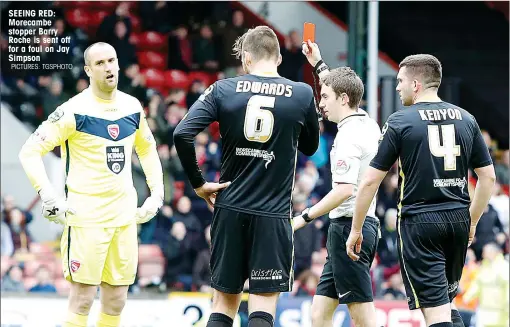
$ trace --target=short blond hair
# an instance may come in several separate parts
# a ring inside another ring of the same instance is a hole
[[[249,52],[255,61],[266,59],[273,59],[277,60],[280,54],[280,47],[277,35],[272,29],[267,26],[258,26],[249,30],[237,39],[233,47],[233,52],[237,59],[242,58],[243,51]]]

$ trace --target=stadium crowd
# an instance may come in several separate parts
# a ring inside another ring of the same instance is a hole
[[[160,291],[183,290],[209,292],[209,234],[212,212],[203,200],[196,196],[184,173],[173,144],[172,133],[191,105],[214,80],[243,74],[240,62],[231,55],[231,47],[237,37],[246,31],[243,12],[232,10],[227,2],[202,2],[199,7],[195,3],[158,1],[154,2],[81,2],[80,7],[65,3],[47,3],[60,13],[54,24],[60,36],[70,36],[72,58],[58,53],[41,53],[47,63],[74,63],[73,70],[26,72],[14,72],[2,66],[1,87],[2,105],[8,107],[14,115],[34,129],[59,105],[88,87],[88,79],[83,70],[83,50],[94,41],[107,41],[117,49],[120,67],[119,89],[138,98],[146,110],[149,124],[157,140],[159,154],[164,168],[165,204],[154,220],[140,226],[139,234],[140,246],[138,279],[130,291],[137,292],[153,289]],[[16,205],[16,200],[8,194],[2,194],[1,250],[2,258],[2,291],[19,292],[67,292],[66,282],[62,278],[57,239],[53,244],[35,243],[28,227],[32,220],[32,212]],[[508,253],[509,211],[508,183],[509,151],[499,148],[485,131],[484,137],[495,162],[498,182],[489,206],[478,224],[476,236],[467,257],[458,302],[459,307],[474,310],[476,302],[462,301],[462,297],[473,281],[482,263],[493,261],[494,253]],[[376,258],[372,268],[373,287],[376,298],[406,300],[397,254],[397,218],[398,176],[395,169],[386,177],[378,193],[377,215],[381,222],[381,237]],[[299,156],[293,200],[294,213],[298,214],[327,194],[331,187],[329,154],[336,129],[329,122],[322,123],[319,150],[311,157]],[[326,257],[325,237],[329,222],[325,216],[295,233],[295,265],[296,287],[290,296],[313,295]],[[199,164],[207,180],[218,180],[221,157],[221,141],[216,123],[196,137],[196,151]],[[290,31],[282,48],[283,63],[279,71],[282,76],[295,80],[302,80],[302,68],[306,61],[301,52],[301,39],[297,31]],[[148,192],[143,171],[135,155],[133,161],[133,177],[141,205]],[[1,50],[4,57],[7,50],[6,34],[1,36]],[[475,177],[465,183],[472,192]]]

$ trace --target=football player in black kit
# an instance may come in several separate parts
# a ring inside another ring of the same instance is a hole
[[[495,180],[495,174],[492,161],[475,118],[463,109],[441,100],[437,94],[442,76],[442,69],[439,60],[431,55],[420,54],[407,57],[400,63],[396,89],[399,93],[403,104],[409,107],[392,114],[384,125],[378,151],[366,173],[358,193],[351,232],[346,245],[349,256],[356,261],[362,240],[361,227],[370,203],[375,195],[378,187],[389,169],[398,159],[400,196],[398,208],[398,246],[399,258],[410,310],[421,308],[427,326],[440,327],[463,326],[459,313],[451,302],[457,293],[467,249],[473,238],[477,224],[490,199]],[[468,171],[470,167],[479,176],[472,203],[468,193]]]
[[[193,104],[188,113],[175,129],[174,136],[176,149],[186,173],[196,193],[214,207],[211,231],[212,252],[210,265],[212,274],[211,285],[214,290],[212,310],[207,327],[231,327],[239,306],[244,283],[249,278],[249,327],[273,327],[277,301],[280,292],[291,292],[293,281],[293,237],[291,199],[296,167],[297,150],[308,156],[314,155],[319,143],[319,123],[312,88],[307,84],[291,81],[278,75],[277,68],[281,61],[279,42],[274,31],[265,26],[259,26],[246,32],[234,45],[234,51],[241,59],[246,75],[217,81]],[[218,121],[220,126],[222,157],[220,183],[205,182],[197,163],[193,142],[196,135],[214,121]]]

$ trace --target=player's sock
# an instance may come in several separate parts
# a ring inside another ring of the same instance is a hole
[[[452,322],[440,322],[442,323],[438,323],[428,326],[431,327],[453,327],[453,326]]]
[[[116,316],[114,316],[108,315],[102,312],[101,312],[98,319],[96,327],[116,327],[120,326],[121,315]]]
[[[233,319],[228,316],[221,313],[211,313],[206,327],[232,327],[233,325]]]
[[[274,321],[273,317],[270,313],[259,311],[257,311],[250,314],[249,317],[248,327],[273,327]]]
[[[451,316],[452,322],[454,327],[465,327],[464,323],[460,314],[458,310],[451,310]]]
[[[81,315],[74,313],[68,311],[67,316],[63,325],[63,327],[87,327],[88,321],[88,315]]]

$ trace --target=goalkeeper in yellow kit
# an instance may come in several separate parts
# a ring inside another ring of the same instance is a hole
[[[138,258],[137,223],[143,223],[151,219],[162,206],[164,193],[162,168],[156,148],[156,143],[146,121],[140,102],[135,98],[117,89],[119,67],[116,53],[113,46],[99,41],[86,49],[84,55],[86,72],[90,80],[90,86],[57,108],[24,144],[19,156],[25,172],[42,199],[43,216],[51,221],[65,225],[61,245],[64,275],[71,283],[68,312],[64,327],[87,327],[88,315],[99,285],[101,290],[101,312],[96,327],[116,327],[120,325],[120,315],[126,301],[128,288],[135,280]],[[59,197],[48,179],[41,157],[60,144],[64,168],[66,173],[65,198]],[[133,185],[131,163],[133,147],[140,159],[151,193],[141,208],[137,208],[137,194]]]

